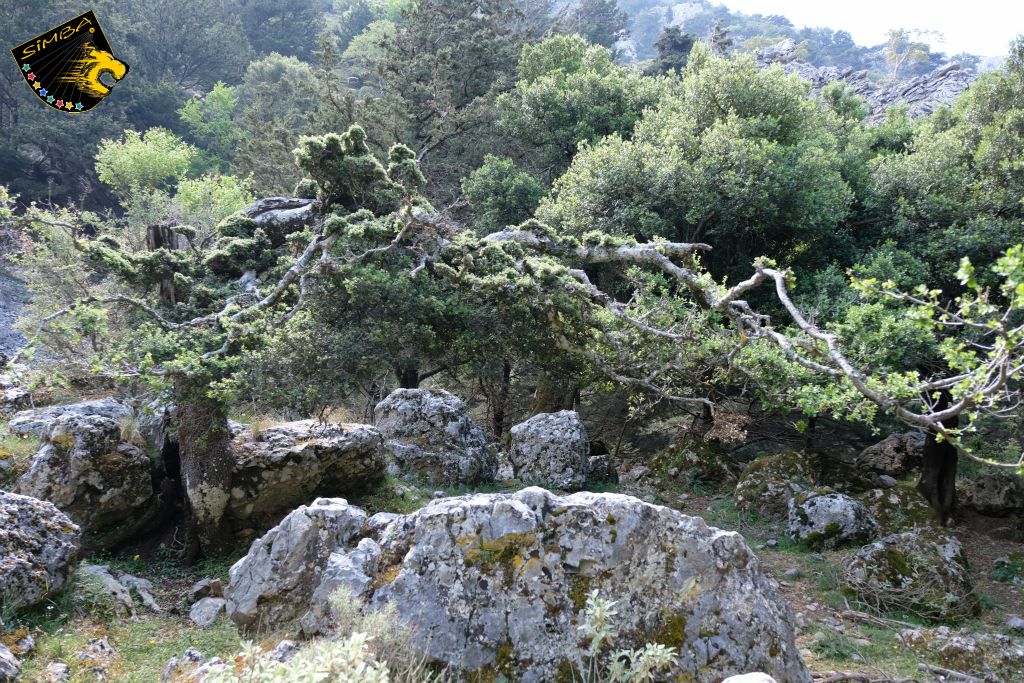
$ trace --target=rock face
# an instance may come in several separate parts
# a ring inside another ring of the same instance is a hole
[[[13,683],[19,679],[20,673],[20,663],[14,655],[3,642],[0,642],[0,683]]]
[[[17,492],[54,503],[88,533],[108,525],[128,520],[146,506],[153,494],[150,459],[136,446],[121,441],[121,426],[116,420],[98,415],[71,412],[55,417],[44,431],[40,450],[32,457],[29,469],[17,482]]]
[[[130,416],[133,412],[130,406],[114,398],[109,397],[101,399],[86,401],[74,404],[60,405],[37,409],[20,411],[10,420],[8,427],[10,432],[14,434],[33,434],[42,435],[48,425],[59,416],[68,415],[91,416],[102,416],[118,421]]]
[[[325,567],[332,553],[353,544],[361,532],[368,516],[361,509],[348,505],[344,499],[321,498],[292,512],[279,524],[253,543],[248,554],[231,567],[229,584],[225,591],[227,614],[236,624],[246,630],[271,629],[303,615],[309,608],[312,595],[319,584]]]
[[[510,429],[511,445],[509,456],[516,478],[554,488],[572,490],[582,488],[587,479],[589,464],[589,444],[584,425],[575,411],[565,410],[555,413],[541,413]]]
[[[263,528],[276,522],[288,511],[321,495],[354,495],[370,491],[384,479],[387,465],[383,438],[378,430],[368,425],[346,424],[321,424],[311,419],[269,427],[254,437],[250,431],[242,432],[232,441],[237,460],[233,477],[228,513],[237,525],[253,524]]]
[[[879,524],[863,504],[845,494],[838,493],[812,494],[799,494],[790,500],[787,533],[795,540],[803,542],[814,549],[831,548],[868,542],[878,536]]]
[[[938,521],[935,513],[921,494],[915,489],[902,486],[896,486],[888,489],[874,489],[859,495],[858,499],[864,504],[879,523],[882,533],[888,534],[923,527],[938,527]]]
[[[197,626],[201,628],[205,628],[211,626],[225,609],[226,601],[222,598],[212,597],[208,597],[200,600],[194,604],[190,610],[189,615],[190,620]]]
[[[887,108],[897,104],[906,104],[910,118],[916,118],[930,114],[944,104],[949,103],[970,86],[976,77],[972,72],[962,69],[958,63],[950,63],[924,75],[887,87],[878,86],[871,82],[866,71],[858,71],[848,67],[817,67],[796,58],[797,45],[792,39],[787,39],[761,50],[758,57],[758,65],[764,68],[777,65],[786,73],[795,74],[809,81],[814,92],[819,93],[825,86],[834,81],[841,81],[855,94],[865,99],[870,111],[868,121],[872,123],[881,123],[885,118]]]
[[[954,630],[944,626],[936,628],[907,629],[901,632],[900,637],[905,644],[918,652],[928,652],[940,666],[987,681],[1010,683],[1020,680],[1020,675],[1024,668],[1024,640],[995,633],[975,633],[965,629]]]
[[[287,235],[302,229],[315,218],[319,204],[317,200],[311,199],[288,197],[270,197],[257,200],[245,210],[246,216],[254,220],[258,226],[262,228],[276,245],[282,244]]]
[[[420,389],[397,389],[375,407],[376,425],[386,440],[397,472],[424,476],[431,485],[449,485],[493,481],[497,463],[487,450],[484,432],[468,416],[465,405],[459,398],[445,391],[431,391]]]
[[[739,508],[775,518],[784,518],[788,512],[789,502],[794,495],[813,485],[809,460],[804,454],[796,452],[789,452],[761,457],[749,463],[742,473],[735,491],[735,501]]]
[[[231,582],[227,590],[229,616],[243,628],[273,628],[323,599],[322,585],[341,576],[363,587],[373,608],[391,601],[414,632],[417,645],[431,658],[472,671],[530,682],[557,680],[582,660],[578,628],[587,596],[592,590],[617,603],[621,647],[656,641],[679,648],[679,661],[671,677],[708,683],[742,672],[762,671],[787,682],[804,683],[810,680],[795,646],[790,609],[761,570],[759,561],[738,534],[710,528],[702,520],[619,494],[581,493],[560,497],[535,487],[513,494],[483,494],[435,500],[416,513],[391,519],[383,529],[343,500],[322,500],[297,510],[252,546],[251,552],[231,569]],[[372,544],[366,541],[369,529],[379,529]]]
[[[941,532],[931,531],[911,531],[891,535],[862,548],[844,561],[843,582],[846,590],[879,610],[908,612],[927,619],[941,621],[967,618],[977,613],[979,604],[975,595],[968,565],[959,541]]]
[[[26,496],[0,491],[0,602],[10,607],[31,606],[60,591],[68,581],[78,561],[80,542],[80,529],[51,503]]]
[[[878,473],[898,477],[905,475],[912,470],[920,467],[922,463],[925,438],[921,432],[908,432],[901,434],[894,434],[867,448],[858,455],[856,462],[858,466],[872,470]]]
[[[966,487],[966,505],[983,514],[997,516],[1004,516],[1024,512],[1024,477],[1010,472],[989,471],[982,474]]]

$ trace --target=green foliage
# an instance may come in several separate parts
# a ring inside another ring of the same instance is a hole
[[[573,677],[588,683],[637,683],[656,679],[658,673],[670,669],[676,660],[677,648],[657,643],[649,643],[637,649],[616,651],[605,654],[606,649],[614,646],[620,635],[614,623],[617,613],[614,602],[602,599],[596,589],[587,595],[582,624],[578,628],[587,646],[587,661],[579,671],[573,670]]]
[[[163,129],[150,129],[141,134],[131,130],[125,130],[122,140],[103,140],[96,156],[96,170],[100,180],[111,186],[120,197],[126,198],[135,193],[165,189],[173,186],[185,175],[196,149],[168,131]]]
[[[527,172],[518,170],[513,160],[487,155],[482,166],[462,181],[463,192],[470,205],[470,210],[474,216],[476,229],[483,234],[503,229],[507,226],[520,224],[532,215],[545,193],[542,183]]]
[[[578,0],[564,19],[559,22],[559,27],[566,32],[579,35],[592,44],[610,48],[621,37],[625,35],[629,15],[619,9],[617,0]]]
[[[683,33],[678,26],[666,26],[660,37],[654,44],[656,56],[649,70],[653,73],[670,74],[677,74],[682,72],[688,61],[689,55],[697,41],[696,36],[688,33]]]
[[[244,135],[235,122],[235,113],[238,106],[237,89],[219,82],[203,97],[190,100],[178,111],[180,118],[189,128],[192,138],[210,155],[214,158],[221,171],[227,171],[235,150]]]

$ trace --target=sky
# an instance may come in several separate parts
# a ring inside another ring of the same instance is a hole
[[[810,26],[849,31],[858,44],[870,46],[885,42],[885,32],[892,28],[913,28],[933,30],[943,34],[944,40],[940,43],[927,38],[933,49],[952,55],[964,52],[985,56],[1004,55],[1011,40],[1019,33],[1024,33],[1024,0],[972,0],[968,2],[939,0],[716,0],[730,9],[748,14],[780,14],[789,18],[796,27]]]

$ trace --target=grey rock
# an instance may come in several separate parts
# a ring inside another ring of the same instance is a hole
[[[251,546],[248,554],[233,565],[230,571],[230,581],[225,591],[227,615],[243,630],[272,629],[301,616],[309,609],[312,596],[319,583],[330,556],[336,550],[356,543],[367,519],[365,511],[348,504],[344,499],[321,498],[292,512]]]
[[[979,604],[975,594],[968,564],[958,540],[940,531],[917,530],[890,535],[864,547],[843,561],[843,584],[863,601],[881,611],[898,611],[911,613],[932,620],[953,620],[967,618],[977,613]]]
[[[199,667],[207,662],[206,657],[193,647],[189,647],[181,657],[172,657],[167,664],[161,678],[161,682],[178,682],[184,680],[195,680],[195,678],[189,679],[187,676]]]
[[[383,481],[386,471],[386,456],[382,435],[373,426],[358,424],[321,424],[311,419],[268,427],[254,438],[249,430],[239,434],[232,442],[236,457],[228,515],[239,529],[253,525],[264,528],[276,523],[285,514],[301,504],[307,503],[319,496],[360,495],[372,490]]]
[[[811,493],[798,495],[790,500],[787,533],[795,540],[803,542],[814,548],[835,548],[845,545],[861,544],[872,540],[878,536],[879,524],[864,505],[846,494],[828,493],[820,495]]]
[[[260,199],[245,209],[245,214],[264,230],[276,246],[282,244],[289,234],[301,230],[311,223],[316,217],[320,202],[314,199],[287,197],[270,197]]]
[[[764,69],[777,64],[785,73],[798,75],[809,81],[813,92],[817,94],[829,83],[836,81],[844,83],[850,91],[865,99],[869,109],[868,122],[876,124],[885,120],[887,108],[897,104],[906,104],[910,118],[916,118],[930,114],[941,106],[950,102],[969,87],[976,77],[973,73],[964,69],[957,63],[951,63],[938,68],[927,74],[889,86],[879,86],[871,81],[866,71],[857,71],[848,67],[816,67],[798,58],[795,54],[798,46],[789,38],[775,45],[764,48],[759,52],[757,64]]]
[[[1017,615],[1009,615],[1004,623],[1004,628],[1014,632],[1024,634],[1024,619]]]
[[[777,683],[776,679],[764,673],[758,672],[732,676],[731,676],[723,680],[721,683]]]
[[[587,482],[611,482],[613,483],[618,481],[618,469],[615,460],[611,455],[605,454],[601,455],[592,455],[588,457],[587,470]]]
[[[734,493],[734,498],[738,508],[748,511],[755,511],[764,516],[775,518],[785,517],[789,502],[794,495],[807,489],[813,484],[808,459],[800,452],[786,452],[778,454],[763,456],[748,463],[740,477]]]
[[[300,625],[305,636],[312,636],[323,633],[330,627],[330,616],[327,602],[336,591],[344,590],[355,599],[363,600],[370,594],[373,582],[372,577],[377,570],[383,553],[379,544],[370,538],[362,538],[352,552],[340,550],[331,554],[321,575],[320,582],[312,596],[310,610],[300,618]]]
[[[883,474],[879,476],[879,483],[883,489],[887,489],[892,488],[898,485],[898,480],[897,480],[891,476]]]
[[[223,582],[218,578],[213,578],[207,577],[195,583],[189,591],[188,599],[190,603],[194,603],[206,597],[223,597],[224,589]]]
[[[136,616],[135,605],[130,592],[111,572],[109,566],[103,565],[83,564],[79,570],[80,574],[91,578],[97,582],[101,590],[107,594],[110,599],[114,612],[118,617],[127,618]]]
[[[680,658],[673,676],[710,683],[736,671],[762,670],[791,683],[806,683],[810,677],[795,648],[791,610],[761,570],[760,563],[738,534],[711,529],[701,520],[624,495],[583,493],[560,497],[535,487],[512,494],[480,494],[433,501],[417,512],[394,519],[376,539],[380,557],[363,534],[365,513],[337,499],[298,509],[265,536],[231,570],[228,613],[243,629],[274,628],[295,617],[297,605],[314,613],[327,590],[318,591],[330,569],[342,567],[335,555],[348,556],[347,571],[356,569],[371,579],[369,608],[393,602],[403,620],[413,626],[415,645],[431,659],[456,664],[470,671],[495,664],[499,650],[513,653],[503,664],[518,681],[547,681],[568,661],[578,665],[583,656],[577,629],[587,594],[594,590],[617,603],[621,647],[637,646],[655,639],[679,647]]]
[[[0,683],[13,683],[19,680],[20,676],[20,664],[18,660],[10,650],[0,641]]]
[[[1010,472],[993,471],[982,473],[966,487],[965,493],[967,506],[985,515],[998,516],[1005,516],[1024,512],[1024,477]]]
[[[61,683],[70,680],[70,666],[61,662],[53,662],[48,664],[45,670],[45,679],[47,683]]]
[[[26,496],[0,491],[0,593],[9,608],[33,605],[62,590],[67,583],[78,562],[81,539],[81,532],[78,526],[51,503]]]
[[[855,462],[858,466],[872,470],[880,474],[898,477],[920,467],[922,463],[925,438],[921,432],[909,432],[891,435],[879,442],[863,450],[857,457]]]
[[[294,655],[299,648],[299,644],[295,640],[284,639],[277,644],[268,656],[272,660],[284,663],[289,661]]]
[[[68,413],[52,418],[44,431],[40,449],[31,459],[29,468],[17,482],[16,492],[52,502],[90,534],[112,524],[122,522],[139,514],[149,503],[153,495],[150,459],[136,446],[121,441],[121,425],[115,419],[99,415]]]
[[[790,581],[798,579],[802,577],[803,573],[801,569],[796,567],[785,570],[781,576],[784,580]]]
[[[484,432],[468,416],[465,404],[457,397],[445,391],[430,391],[422,389],[398,389],[375,406],[375,424],[385,438],[397,472],[425,477],[431,485],[449,485],[493,481],[496,473],[496,460],[487,448]]]
[[[575,411],[565,410],[555,413],[540,413],[510,429],[511,443],[509,455],[517,479],[536,482],[548,487],[569,490],[579,489],[586,483],[589,466],[589,444],[584,425]]]
[[[93,400],[72,404],[52,406],[18,412],[9,422],[8,428],[11,433],[18,434],[28,434],[33,433],[41,436],[49,424],[58,417],[66,415],[91,416],[100,416],[119,421],[131,416],[133,412],[131,407],[125,403],[114,398],[109,397],[104,399]]]
[[[153,594],[154,588],[152,582],[146,579],[123,573],[118,574],[118,581],[127,588],[129,592],[138,596],[139,600],[145,608],[154,613],[162,613],[163,610],[156,600]]]
[[[189,615],[190,620],[196,625],[201,628],[206,628],[210,626],[215,622],[217,618],[225,609],[227,602],[224,598],[207,597],[200,600],[194,604],[190,610]]]
[[[900,639],[915,651],[928,653],[929,659],[940,666],[965,673],[978,680],[1007,683],[1017,683],[1024,668],[1024,640],[1000,634],[973,632],[965,628],[956,630],[943,626],[935,628],[908,629],[900,632]]]

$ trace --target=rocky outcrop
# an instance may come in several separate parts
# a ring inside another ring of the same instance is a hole
[[[310,419],[268,427],[253,437],[251,430],[243,431],[233,440],[232,446],[236,456],[228,514],[237,526],[254,526],[264,529],[278,521],[282,515],[302,504],[324,495],[358,495],[372,491],[385,477],[387,464],[383,438],[378,430],[368,425],[352,424],[322,424]]]
[[[903,486],[897,486],[885,489],[873,489],[857,496],[858,500],[865,505],[874,518],[879,522],[881,533],[887,534],[924,527],[928,528],[938,526],[937,516],[926,500],[916,489]]]
[[[896,611],[914,614],[922,618],[939,621],[953,621],[971,617],[977,613],[979,604],[974,592],[968,564],[958,540],[941,532],[921,530],[893,534],[862,548],[844,561],[843,578],[844,590],[880,611]]]
[[[971,508],[983,514],[995,516],[1005,516],[1024,513],[1024,477],[1015,473],[1002,471],[987,471],[980,475],[965,488],[966,505]]]
[[[787,452],[779,454],[763,456],[749,463],[742,473],[735,490],[734,500],[739,508],[775,518],[783,518],[787,515],[789,503],[794,495],[813,486],[811,470],[809,459],[805,454],[797,452]]]
[[[287,235],[303,229],[316,218],[320,202],[314,199],[287,197],[269,197],[257,200],[244,211],[245,215],[249,218],[254,220],[257,226],[264,230],[275,246],[282,245]]]
[[[1019,680],[1024,667],[1024,640],[996,633],[979,633],[964,629],[955,630],[944,626],[936,628],[926,628],[908,629],[901,632],[900,637],[904,644],[919,653],[928,653],[929,658],[941,666],[987,682],[1000,683],[1012,683]]]
[[[45,429],[40,450],[31,459],[29,468],[18,481],[16,489],[19,493],[52,502],[90,534],[106,526],[129,520],[147,506],[154,494],[151,476],[152,462],[137,446],[121,440],[121,425],[114,419],[95,414],[68,412],[53,418]]]
[[[511,443],[509,457],[516,478],[553,488],[571,490],[581,489],[587,480],[589,463],[589,443],[584,426],[576,411],[565,410],[555,413],[540,413],[510,429]]]
[[[14,683],[19,680],[20,674],[20,662],[6,645],[0,641],[0,683]]]
[[[0,603],[7,607],[19,607],[33,605],[62,590],[68,581],[79,559],[81,532],[77,525],[51,503],[26,496],[0,491]]]
[[[16,434],[33,434],[42,435],[51,422],[58,417],[66,415],[89,416],[100,416],[119,421],[131,416],[133,412],[129,405],[112,397],[102,399],[85,401],[78,403],[52,406],[18,412],[11,419],[8,426],[10,432]]]
[[[829,83],[837,81],[847,84],[848,90],[865,99],[869,109],[868,122],[879,123],[885,119],[887,109],[895,105],[906,105],[911,119],[928,115],[943,105],[951,102],[975,80],[976,74],[961,68],[958,63],[950,63],[924,75],[889,86],[880,86],[870,81],[867,71],[836,67],[817,67],[797,58],[796,54],[798,46],[792,39],[787,39],[763,49],[758,54],[758,65],[764,68],[777,65],[786,73],[795,74],[810,82],[813,91],[818,94]]]
[[[432,485],[448,485],[493,481],[496,471],[496,461],[487,449],[484,432],[468,416],[465,404],[454,395],[444,391],[430,391],[422,389],[397,389],[375,407],[375,424],[384,436],[391,454],[395,473],[422,476]]]
[[[900,434],[894,434],[863,450],[856,459],[856,464],[860,467],[874,471],[880,474],[900,477],[921,466],[925,439],[921,432],[909,432]]]
[[[805,494],[797,494],[789,503],[788,535],[798,542],[802,542],[815,549],[830,549],[848,545],[858,545],[876,539],[880,526],[864,505],[846,494],[809,492]]]
[[[253,543],[248,554],[231,567],[229,584],[225,590],[227,615],[240,627],[247,630],[272,629],[301,616],[309,609],[313,593],[320,583],[324,569],[332,553],[355,545],[367,519],[366,513],[341,499],[321,498],[292,512],[279,524]]]
[[[335,585],[364,591],[372,608],[391,602],[414,632],[414,642],[429,658],[481,673],[530,682],[553,680],[583,660],[578,628],[587,596],[592,590],[617,603],[620,647],[656,642],[677,647],[680,655],[671,677],[707,683],[747,671],[762,671],[781,680],[804,683],[810,679],[795,647],[791,612],[740,535],[708,527],[703,520],[619,494],[579,493],[562,497],[531,487],[515,494],[483,494],[435,500],[416,513],[391,519],[384,528],[370,522],[364,512],[337,499],[322,499],[298,509],[254,544],[249,554],[233,567],[227,592],[229,616],[244,629],[273,629],[323,599],[323,582],[344,578]]]

